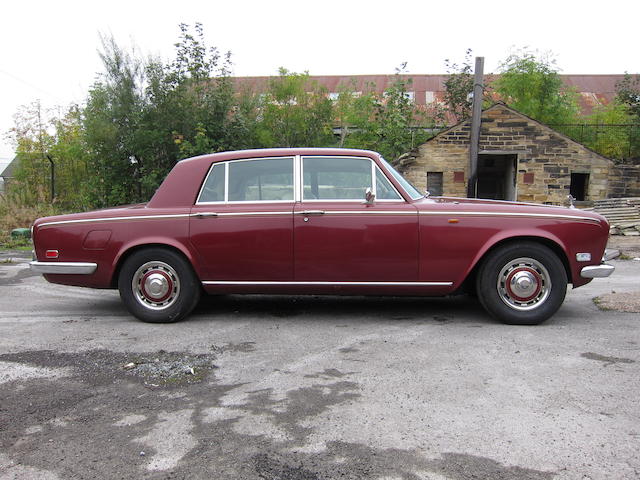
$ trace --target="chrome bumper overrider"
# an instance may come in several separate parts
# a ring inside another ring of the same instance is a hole
[[[97,268],[97,263],[67,262],[49,262],[31,261],[30,266],[31,270],[40,274],[83,274],[85,275],[94,273]]]
[[[581,269],[581,277],[586,278],[601,278],[610,276],[614,272],[615,268],[614,266],[607,264],[602,264],[595,266],[586,266]]]

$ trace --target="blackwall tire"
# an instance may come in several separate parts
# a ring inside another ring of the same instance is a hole
[[[491,252],[483,259],[476,280],[476,289],[480,302],[490,315],[504,323],[516,325],[536,325],[548,319],[559,309],[565,298],[567,286],[567,276],[563,263],[553,251],[544,245],[533,242],[514,242],[503,246]]]
[[[147,248],[135,252],[126,260],[120,271],[118,279],[118,287],[121,299],[130,313],[144,322],[157,323],[170,323],[179,321],[188,315],[198,303],[201,292],[201,286],[191,266],[182,255],[170,250],[161,248]]]

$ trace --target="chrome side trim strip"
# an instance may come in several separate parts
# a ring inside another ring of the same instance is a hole
[[[522,218],[541,218],[565,220],[576,220],[600,223],[600,220],[588,217],[565,215],[534,213],[486,212],[473,212],[441,211],[437,212],[382,210],[325,210],[325,215],[402,215],[449,216],[499,217]],[[202,216],[200,213],[184,214],[144,215],[136,216],[114,217],[56,221],[39,224],[38,228],[47,226],[67,224],[96,223],[102,222],[170,219]],[[253,212],[237,212],[221,213],[215,212],[217,217],[252,216],[282,216],[302,212],[282,211],[255,211]]]
[[[454,282],[361,282],[339,281],[323,281],[311,282],[289,281],[221,281],[216,280],[214,281],[202,281],[203,285],[239,285],[278,286],[451,286]]]
[[[276,211],[274,212],[237,212],[221,213],[217,213],[217,217],[253,216],[291,216],[293,212],[291,211]],[[192,216],[196,216],[199,214],[192,214]]]
[[[464,216],[505,217],[542,218],[568,220],[577,220],[588,221],[596,223],[600,223],[602,222],[598,219],[587,217],[567,215],[536,213],[504,212],[486,212],[464,211],[420,211],[419,214],[429,216]]]
[[[177,214],[155,215],[115,217],[110,217],[86,219],[56,221],[43,223],[38,225],[38,228],[47,226],[69,224],[96,223],[102,222],[147,220],[168,219],[192,217],[202,217],[203,213],[191,213],[189,214]],[[254,211],[252,212],[231,212],[227,213],[211,212],[204,212],[206,216],[218,217],[253,216],[285,216],[292,215],[294,211]],[[416,215],[417,211],[368,211],[362,210],[346,211],[335,211],[327,210],[324,214],[345,214],[388,215]],[[294,212],[298,214],[303,212]]]
[[[580,274],[582,278],[602,278],[610,276],[614,272],[615,268],[614,266],[606,264],[600,264],[602,265],[582,267]]]
[[[165,215],[153,215],[135,216],[115,217],[95,218],[87,219],[69,220],[48,222],[39,224],[38,228],[51,225],[70,224],[85,223],[108,222],[114,221],[133,220],[165,219],[189,217],[191,214],[167,214]]]
[[[86,275],[94,273],[97,268],[97,263],[71,262],[46,262],[32,261],[29,265],[33,272],[41,274],[79,274]]]

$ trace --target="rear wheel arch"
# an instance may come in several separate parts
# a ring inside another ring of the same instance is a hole
[[[123,256],[117,279],[117,284],[121,299],[130,313],[142,321],[154,323],[168,323],[178,321],[187,316],[197,304],[203,291],[201,282],[188,259],[179,249],[168,248],[164,245],[147,245],[131,250],[128,256]]]
[[[143,243],[128,247],[122,251],[117,259],[115,267],[112,274],[110,284],[112,288],[117,288],[118,284],[118,278],[123,265],[124,265],[129,257],[137,252],[146,249],[152,249],[156,248],[165,249],[180,255],[191,267],[196,277],[199,277],[198,273],[195,268],[192,256],[177,246],[163,243]]]

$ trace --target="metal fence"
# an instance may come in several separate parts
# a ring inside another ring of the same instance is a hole
[[[549,126],[578,142],[607,157],[620,160],[634,159],[640,162],[640,124],[558,124]]]

